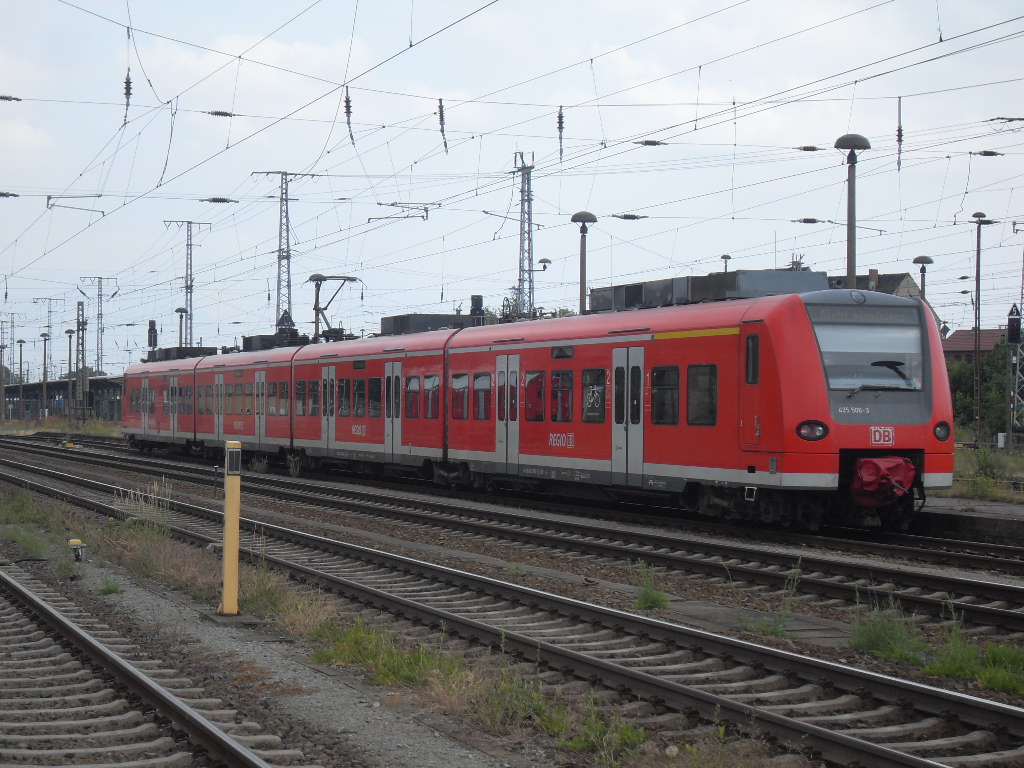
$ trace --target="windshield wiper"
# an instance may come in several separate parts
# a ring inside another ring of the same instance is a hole
[[[910,380],[908,376],[900,369],[904,364],[902,361],[892,360],[876,360],[869,365],[876,367],[884,367],[892,371],[905,381],[909,382]]]

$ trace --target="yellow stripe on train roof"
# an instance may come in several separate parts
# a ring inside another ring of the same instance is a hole
[[[696,338],[701,337],[738,335],[741,328],[737,327],[718,328],[667,332],[659,332],[654,334],[654,339],[658,340],[665,339]]]

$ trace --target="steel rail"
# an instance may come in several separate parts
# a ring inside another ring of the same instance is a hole
[[[870,691],[870,695],[900,702],[912,699],[916,709],[942,717],[956,711],[967,722],[1018,733],[1024,720],[1024,709],[807,657],[663,621],[652,619],[432,564],[265,523],[245,521],[259,530],[261,537],[273,536],[291,542],[436,580],[442,583],[458,585],[530,606],[549,606],[566,616],[660,642],[671,647],[693,647],[761,668],[767,663],[787,674],[811,680],[821,679],[850,691]],[[552,668],[573,668],[580,677],[628,688],[655,702],[671,703],[674,708],[696,711],[709,718],[726,711],[739,723],[768,724],[773,732],[812,746],[834,763],[868,759],[868,764],[933,766],[937,763],[750,705],[589,656],[538,639],[476,621],[446,610],[429,606],[306,566],[281,559],[262,548],[244,550],[249,559],[288,568],[298,577],[378,605],[391,605],[394,612],[493,646],[514,650],[529,659],[541,655]],[[178,502],[179,508],[199,511],[206,520],[218,520],[220,513]],[[194,540],[216,543],[217,538],[191,533]],[[123,517],[119,509],[108,505],[105,514]]]
[[[193,743],[224,764],[244,768],[273,768],[270,764],[233,739],[183,701],[94,638],[85,630],[53,608],[31,591],[0,569],[0,588],[30,611],[94,665],[108,673],[119,683],[166,719]]]

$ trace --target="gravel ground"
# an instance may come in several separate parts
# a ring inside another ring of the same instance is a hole
[[[62,591],[114,628],[159,653],[162,658],[251,719],[264,725],[266,732],[280,734],[288,746],[304,749],[308,764],[362,768],[522,768],[560,765],[540,746],[525,743],[507,744],[485,738],[471,726],[419,707],[408,693],[363,684],[357,673],[305,663],[307,651],[256,623],[213,616],[208,606],[196,605],[190,598],[137,579],[113,565],[100,567],[87,556],[72,580],[58,582]],[[25,562],[21,565],[47,580],[55,579],[46,564]],[[104,580],[116,582],[122,592],[99,596]],[[2,542],[0,556],[17,559],[24,555]]]

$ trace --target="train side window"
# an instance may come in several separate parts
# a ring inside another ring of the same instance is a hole
[[[423,385],[424,393],[424,418],[431,419],[438,419],[440,414],[440,400],[439,375],[429,375],[424,377]]]
[[[325,416],[331,417],[335,416],[335,388],[332,379],[324,379],[322,387],[323,401],[323,412]]]
[[[613,387],[614,395],[614,421],[617,425],[625,423],[625,389],[626,379],[624,367],[620,366],[614,369],[614,383]]]
[[[605,398],[606,378],[604,369],[584,369],[582,373],[582,422],[587,423],[605,423]]]
[[[758,384],[759,378],[759,335],[752,334],[747,337],[746,342],[745,379],[746,383],[752,385]]]
[[[278,412],[277,404],[278,392],[278,382],[267,382],[267,411],[269,416],[276,416]]]
[[[670,425],[679,424],[679,368],[675,366],[652,367],[651,424]]]
[[[196,388],[195,407],[196,415],[203,415],[205,412],[205,388],[201,385]]]
[[[408,419],[415,419],[420,417],[420,403],[421,399],[420,376],[407,376],[405,384],[405,417]]]
[[[147,403],[148,413],[155,413],[155,390],[151,389],[146,390],[148,394],[147,398],[148,402]]]
[[[190,415],[193,414],[194,403],[193,398],[193,387],[189,386],[185,388],[185,402],[186,414]]]
[[[162,412],[166,414],[170,412],[169,393],[168,388],[164,388],[162,391]]]
[[[366,415],[366,378],[357,378],[353,380],[353,397],[352,416],[358,418],[364,418]]]
[[[629,395],[629,416],[631,424],[639,424],[641,420],[643,379],[642,370],[639,366],[630,366]]]
[[[289,411],[289,382],[281,382],[279,388],[279,404],[278,415],[283,416],[287,416]]]
[[[508,420],[514,423],[518,418],[518,372],[513,370],[509,372],[508,385],[508,401],[509,405]]]
[[[320,416],[320,378],[308,381],[307,390],[308,416]]]
[[[350,378],[337,379],[337,415],[340,417],[349,417],[351,414]]]
[[[382,397],[383,385],[381,377],[369,378],[368,412],[368,416],[372,418],[380,418],[382,410]]]
[[[249,414],[253,414],[254,396],[254,388],[253,383],[244,383],[244,413]]]
[[[573,417],[573,372],[569,370],[556,370],[552,372],[551,389],[551,422],[571,422]]]
[[[243,390],[243,385],[239,383],[234,384],[235,402],[237,410],[237,414],[241,414],[245,413],[245,404]],[[251,390],[249,395],[251,398]]]
[[[224,384],[224,413],[229,415],[234,413],[234,388],[232,384]]]
[[[497,383],[496,387],[497,405],[497,420],[503,423],[506,419],[506,372],[502,370],[497,372]]]
[[[469,387],[469,374],[453,374],[451,378],[451,419],[462,420],[468,419]]]
[[[305,380],[299,380],[295,382],[295,413],[296,417],[301,417],[305,415],[306,384]]]
[[[216,414],[217,412],[216,408],[217,404],[214,395],[214,385],[206,385],[205,389],[206,393],[206,414]]]
[[[489,420],[491,417],[491,399],[492,395],[491,388],[492,379],[490,373],[475,373],[473,383],[473,411],[474,419],[479,420]]]
[[[392,377],[393,381],[393,398],[394,418],[398,419],[401,418],[402,408],[402,380],[400,375],[395,375]]]
[[[527,371],[524,378],[525,387],[525,410],[524,419],[527,421],[540,422],[544,421],[544,383],[545,373],[541,371]]]
[[[384,384],[385,385],[384,398],[385,418],[390,419],[392,418],[392,396],[393,384],[391,376],[386,376]]]
[[[717,365],[693,365],[688,367],[687,376],[687,424],[697,426],[715,426],[717,419]]]

